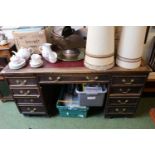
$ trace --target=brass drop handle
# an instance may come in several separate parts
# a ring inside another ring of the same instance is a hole
[[[125,100],[125,103],[128,103],[128,100]]]
[[[27,80],[23,80],[23,82],[21,82],[21,85],[25,85],[27,82]]]
[[[119,112],[119,108],[115,108],[115,111],[118,112]]]
[[[91,78],[88,76],[86,76],[86,79],[91,82],[95,81],[99,79],[98,76],[93,77],[95,78]]]
[[[121,104],[125,104],[128,103],[128,100],[125,100],[123,103],[121,100],[117,100],[117,102]]]
[[[26,95],[30,94],[30,90],[27,90],[25,94]]]
[[[50,76],[47,78],[50,80],[54,79]]]
[[[21,85],[25,85],[27,82],[27,80],[24,80],[20,82],[20,80],[16,80],[16,83]]]
[[[38,109],[34,108],[33,107],[32,111],[30,107],[28,107],[27,110],[31,112],[34,112]]]
[[[62,77],[58,76],[55,81],[59,81],[61,78]]]
[[[128,88],[126,91],[123,91],[121,87],[120,90],[119,88],[120,92],[124,94],[129,93],[131,89]]]
[[[31,104],[33,101],[34,103],[34,99],[30,99]]]
[[[127,83],[126,79],[123,78],[122,81],[124,84],[129,84],[127,85],[134,84],[132,83],[136,80],[132,79],[128,82]]]
[[[25,92],[22,90],[20,90],[19,93],[22,94]]]
[[[34,108],[29,112],[34,112],[38,109]]]
[[[19,84],[21,82],[18,80],[16,80],[16,84]]]
[[[125,112],[126,110],[126,108],[123,108],[122,111]]]

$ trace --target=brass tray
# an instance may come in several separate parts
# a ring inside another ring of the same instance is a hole
[[[67,58],[63,55],[61,51],[58,53],[58,59],[64,61],[78,61],[84,59],[85,53],[84,49],[79,49],[80,51],[80,53],[77,57],[73,58]]]

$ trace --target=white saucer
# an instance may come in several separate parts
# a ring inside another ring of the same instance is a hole
[[[26,62],[24,59],[20,62],[22,63],[16,64],[15,64],[11,62],[9,62],[9,68],[12,69],[19,69],[25,66]]]
[[[42,61],[38,64],[34,64],[30,62],[30,66],[33,68],[38,68],[42,66],[43,65],[43,61]]]
[[[0,45],[3,46],[9,43],[8,40],[2,40],[1,42],[0,40]]]

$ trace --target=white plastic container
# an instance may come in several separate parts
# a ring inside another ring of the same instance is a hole
[[[97,87],[84,87],[86,88],[82,91],[80,91],[76,89],[76,93],[78,94],[79,100],[81,106],[95,107],[99,107],[103,106],[104,101],[105,97],[105,95],[107,92],[107,90],[105,86],[101,87],[95,86]]]

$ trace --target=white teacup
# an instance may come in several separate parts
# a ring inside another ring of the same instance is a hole
[[[32,54],[31,57],[30,63],[33,64],[38,64],[42,63],[42,60],[40,55],[38,54]]]

